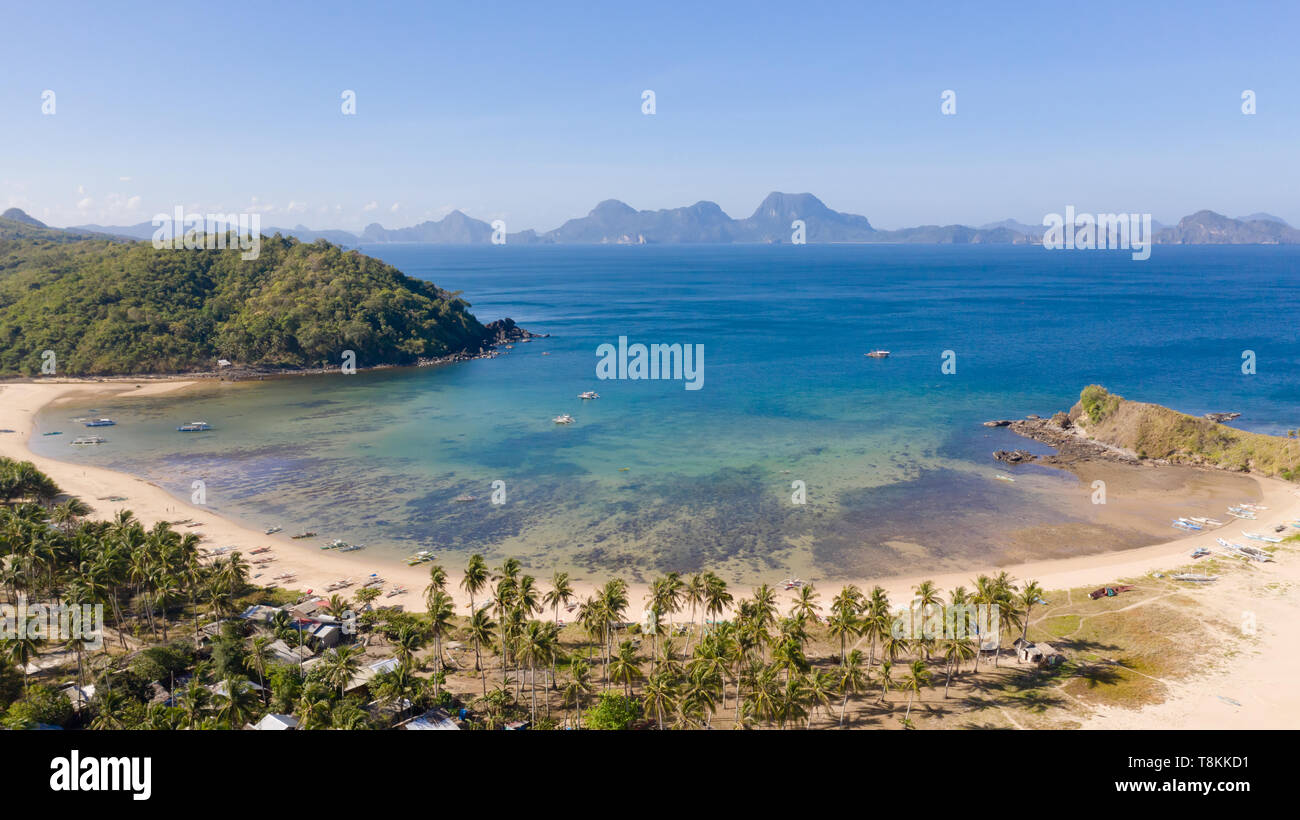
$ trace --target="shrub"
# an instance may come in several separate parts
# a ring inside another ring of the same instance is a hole
[[[638,699],[615,693],[603,693],[596,704],[589,708],[585,714],[585,724],[587,728],[599,730],[627,730],[640,716],[640,705]]]

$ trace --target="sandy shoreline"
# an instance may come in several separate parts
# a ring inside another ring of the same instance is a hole
[[[272,576],[294,571],[297,577],[288,588],[322,593],[327,585],[344,577],[360,582],[374,571],[386,580],[385,590],[401,585],[410,591],[399,596],[379,598],[378,604],[400,604],[411,610],[423,609],[423,591],[428,582],[428,565],[414,567],[357,554],[322,551],[314,543],[293,541],[284,533],[269,536],[223,518],[208,509],[177,500],[159,486],[121,473],[37,456],[27,447],[35,416],[46,405],[67,399],[128,393],[139,397],[178,391],[197,383],[191,379],[90,382],[60,381],[0,384],[0,428],[15,432],[0,434],[0,456],[32,461],[68,492],[91,506],[98,517],[110,517],[119,509],[130,509],[147,527],[160,520],[192,519],[202,525],[192,530],[204,534],[204,547],[238,546],[245,555],[255,547],[270,546],[276,559],[253,581],[274,586]],[[1198,545],[1214,546],[1212,534],[1195,534],[1136,549],[996,566],[975,566],[961,572],[851,580],[866,590],[879,583],[895,602],[907,601],[918,581],[929,578],[942,590],[969,584],[976,575],[1005,571],[1016,580],[1036,579],[1046,590],[1098,585],[1188,564],[1187,551]],[[1300,496],[1294,486],[1280,480],[1256,477],[1266,511],[1244,528],[1270,533],[1277,524],[1300,518]],[[1293,619],[1263,637],[1284,656],[1300,635],[1300,626]],[[629,584],[629,618],[639,618],[648,589],[646,584]],[[469,599],[459,588],[460,566],[446,566],[453,594],[464,613]],[[821,590],[824,605],[846,579]],[[1288,561],[1262,570],[1295,574]],[[592,593],[592,584],[574,583],[580,598]],[[1242,528],[1230,524],[1222,530],[1235,541]],[[108,496],[125,496],[119,503],[99,500]],[[780,593],[779,600],[792,599],[792,593]],[[1223,721],[1238,719],[1228,712]],[[1176,709],[1164,703],[1158,708]]]

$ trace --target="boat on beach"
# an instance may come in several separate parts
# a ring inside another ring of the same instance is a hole
[[[397,586],[387,592],[385,597],[389,598],[406,593],[407,589],[401,586]]]
[[[264,546],[251,550],[250,553],[255,555],[265,553],[270,551],[271,547],[267,546]]]
[[[433,552],[430,550],[421,550],[406,558],[405,560],[408,566],[415,566],[422,563],[428,562],[433,560]]]
[[[277,526],[268,527],[264,532],[269,535],[282,531],[282,527]]]
[[[1271,543],[1279,543],[1283,540],[1278,537],[1265,535],[1260,533],[1248,532],[1243,531],[1243,535],[1249,538],[1260,541]]]
[[[292,539],[304,539],[316,536],[318,534],[314,531],[304,531],[304,532],[291,536]]]

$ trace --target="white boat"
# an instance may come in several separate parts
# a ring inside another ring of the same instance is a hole
[[[193,432],[208,431],[212,429],[211,425],[203,421],[193,421],[185,425],[178,427],[177,430],[181,432]]]
[[[1258,518],[1255,514],[1248,512],[1240,512],[1230,509],[1227,513],[1238,519],[1251,520],[1255,520]]]
[[[1214,526],[1222,526],[1223,522],[1213,519],[1205,517],[1191,517],[1189,520],[1200,524]]]
[[[273,534],[281,531],[282,527],[277,526],[273,526],[264,530],[265,534]]]
[[[1270,543],[1279,543],[1283,540],[1277,537],[1260,534],[1261,533],[1247,532],[1243,531],[1243,535],[1249,538]]]
[[[558,416],[553,419],[553,422],[557,424],[565,424],[565,425],[574,423],[574,418],[570,415],[566,413]]]
[[[98,436],[88,436],[86,437],[78,437],[71,442],[71,446],[76,446],[97,445],[106,442],[106,439]]]
[[[362,543],[363,544],[349,544],[339,548],[339,552],[348,552],[361,550],[366,548],[366,544]]]
[[[472,495],[468,494],[462,494],[453,499],[454,502],[459,503],[466,503],[475,501],[476,497]]]
[[[1188,582],[1201,583],[1207,583],[1215,581],[1218,577],[1199,574],[1183,573],[1173,574],[1170,577],[1175,580]]]
[[[578,397],[585,400],[591,400],[600,398],[599,394],[594,391],[586,391],[579,394]]]
[[[890,356],[890,351],[886,350],[876,350],[864,354],[864,356],[874,358],[886,358]]]
[[[1171,523],[1171,526],[1187,531],[1192,532],[1200,531],[1202,529],[1200,526],[1180,520],[1176,520]]]
[[[994,477],[997,479],[1010,482],[1015,482],[1016,478],[1003,474],[996,474]]]
[[[397,586],[387,592],[386,597],[390,598],[407,592],[406,588],[401,586]]]
[[[85,427],[93,427],[114,426],[115,422],[108,418],[98,418],[82,422]]]

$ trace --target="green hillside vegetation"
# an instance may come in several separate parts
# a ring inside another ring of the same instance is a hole
[[[1273,436],[1242,431],[1153,404],[1127,400],[1097,385],[1091,385],[1082,390],[1079,402],[1069,411],[1072,422],[1098,441],[1130,450],[1143,458],[1162,459],[1177,463],[1198,464],[1279,476],[1288,480],[1300,480],[1300,438]]]
[[[483,347],[488,334],[462,299],[370,257],[320,241],[310,244],[280,237],[263,238],[258,259],[242,261],[239,250],[159,250],[144,242],[82,241],[58,244],[40,237],[6,240],[0,231],[0,376],[39,375],[42,351],[55,350],[59,375],[85,376],[182,372],[213,369],[219,357],[249,367],[291,369],[340,365],[343,350],[354,350],[358,367],[405,363]]]
[[[0,240],[31,240],[52,243],[66,243],[90,240],[98,240],[121,239],[104,234],[68,231],[48,227],[34,220],[26,221],[0,217]]]

